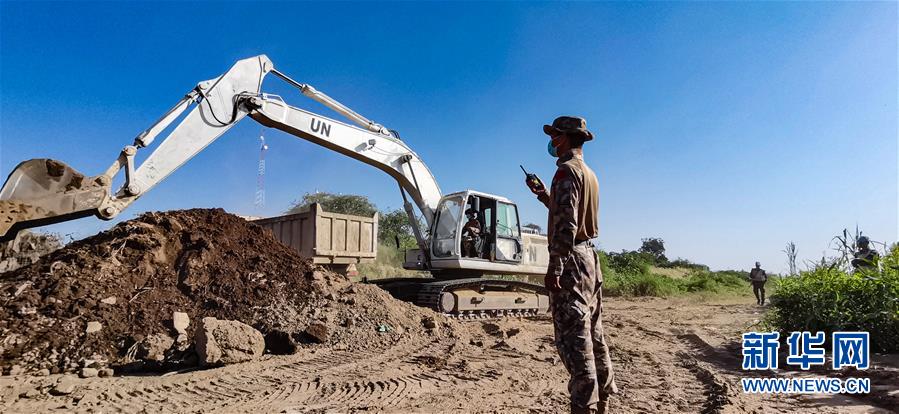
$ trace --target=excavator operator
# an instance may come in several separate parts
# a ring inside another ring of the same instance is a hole
[[[466,257],[480,257],[479,247],[480,249],[481,224],[477,217],[477,212],[473,209],[469,208],[466,213],[468,220],[463,227],[462,236],[462,255]]]

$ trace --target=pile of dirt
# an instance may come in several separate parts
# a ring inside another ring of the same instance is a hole
[[[88,364],[119,366],[132,362],[135,344],[154,334],[176,335],[172,319],[175,311],[188,314],[191,332],[202,317],[244,322],[261,331],[279,352],[289,352],[291,347],[314,343],[353,349],[371,342],[388,341],[397,331],[424,335],[445,333],[441,323],[436,330],[426,328],[421,321],[439,315],[398,301],[373,286],[355,286],[340,276],[316,268],[261,228],[220,209],[195,209],[160,213],[148,213],[95,236],[72,243],[23,268],[0,275],[0,364],[22,372],[42,370],[74,371]],[[189,346],[181,346],[178,363],[191,363]]]
[[[388,347],[401,339],[429,341],[443,337],[460,338],[459,323],[438,313],[396,299],[378,286],[367,284],[355,284],[348,281],[331,279],[323,292],[299,306],[288,304],[271,306],[282,311],[277,321],[266,323],[272,328],[268,332],[289,333],[293,344],[301,345],[308,344],[331,348],[337,350],[359,350]],[[270,335],[266,340],[272,352],[278,353],[271,341]],[[315,271],[313,278],[321,274]]]
[[[44,234],[34,233],[27,231],[20,231],[13,240],[0,243],[0,273],[11,271],[38,261],[40,257],[61,248],[62,244],[57,236],[52,234]]]

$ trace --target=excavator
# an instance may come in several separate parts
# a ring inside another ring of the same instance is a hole
[[[400,278],[379,280],[375,282],[398,298],[460,318],[524,316],[545,312],[548,308],[548,296],[542,286],[514,280],[508,276],[545,275],[548,262],[546,236],[521,231],[516,204],[507,198],[482,192],[467,190],[443,195],[434,176],[424,162],[400,137],[398,133],[366,118],[310,85],[298,82],[277,70],[268,56],[260,55],[238,61],[221,76],[199,83],[158,120],[126,146],[107,170],[97,176],[86,176],[61,161],[50,159],[32,159],[21,163],[10,173],[0,192],[0,240],[12,240],[20,230],[91,216],[106,220],[112,219],[247,116],[266,127],[274,128],[365,163],[386,173],[397,181],[418,248],[406,251],[404,268],[429,272],[433,278]],[[266,74],[271,74],[344,117],[353,124],[343,122],[289,105],[279,96],[262,92],[262,83]],[[152,145],[159,135],[171,130],[139,166],[135,160],[137,152]],[[467,216],[483,228],[464,234]],[[112,181],[124,169],[124,183],[113,192]],[[508,277],[484,278],[491,275],[504,275]],[[422,220],[415,213],[416,206]]]

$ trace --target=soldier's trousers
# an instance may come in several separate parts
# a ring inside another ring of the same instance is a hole
[[[756,298],[758,304],[764,304],[765,298],[765,288],[764,288],[766,281],[752,281],[753,291]]]
[[[594,409],[601,413],[606,411],[608,397],[617,391],[614,380],[608,346],[604,338],[601,316],[602,304],[601,286],[602,277],[592,245],[588,243],[582,243],[575,246],[573,256],[568,259],[564,266],[560,282],[562,289],[558,292],[552,292],[550,305],[553,318],[556,345],[562,362],[570,374],[568,387],[570,394],[572,412],[587,412]]]

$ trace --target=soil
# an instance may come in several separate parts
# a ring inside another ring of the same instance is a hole
[[[14,364],[27,373],[47,369],[72,372],[89,362],[118,367],[131,362],[128,350],[139,340],[156,333],[175,335],[172,325],[173,312],[185,312],[194,323],[207,316],[247,323],[265,334],[282,334],[279,345],[294,346],[309,342],[322,342],[346,349],[374,346],[406,331],[425,334],[420,319],[433,316],[404,302],[399,302],[373,286],[354,286],[342,276],[317,269],[261,228],[220,209],[195,209],[160,213],[148,213],[95,236],[72,243],[23,268],[0,275],[0,363],[9,371]],[[87,333],[88,323],[99,322],[100,331]],[[313,337],[305,333],[314,323]],[[444,325],[435,330],[442,334]]]
[[[0,242],[0,273],[11,271],[38,261],[42,255],[43,256],[62,247],[61,243],[56,235],[48,234],[34,233],[27,231],[20,231],[14,239],[6,242]]]
[[[43,412],[55,409],[79,412],[253,412],[332,413],[364,412],[387,413],[567,413],[566,373],[552,347],[552,325],[546,317],[452,323],[457,335],[398,334],[356,350],[342,350],[325,344],[302,348],[295,355],[267,356],[261,361],[164,376],[79,379],[71,395],[55,396],[47,394],[61,376],[0,378],[0,410],[7,412]],[[870,377],[874,388],[868,396],[782,396],[742,394],[738,335],[758,322],[764,309],[748,303],[753,299],[706,303],[666,299],[638,300],[606,299],[605,318],[620,394],[612,398],[611,413],[877,413],[892,412],[899,403],[899,370],[896,355],[874,356],[874,368],[855,376]],[[781,371],[776,376],[802,375]]]
[[[554,349],[552,324],[547,316],[460,322],[392,298],[374,285],[357,284],[314,267],[258,227],[220,210],[188,210],[144,215],[91,238],[71,244],[26,267],[0,275],[0,360],[7,375],[0,377],[0,412],[207,412],[552,413],[568,413],[567,374]],[[863,396],[765,395],[743,394],[740,387],[740,334],[755,329],[765,310],[745,298],[708,302],[691,299],[605,299],[604,321],[620,393],[611,399],[612,413],[849,413],[892,412],[899,404],[899,358],[895,355],[874,355],[871,370],[822,375],[871,377],[872,393]],[[176,371],[122,375],[133,342],[155,333],[173,334],[171,319],[175,311],[186,312],[194,323],[204,316],[243,321],[266,333],[268,354],[255,361],[202,370],[188,364],[163,367]],[[117,367],[115,377],[76,379],[71,373],[49,374],[45,370],[73,372],[89,360]],[[787,377],[822,374],[780,370],[765,375]],[[99,322],[100,332],[86,333],[89,322]]]

